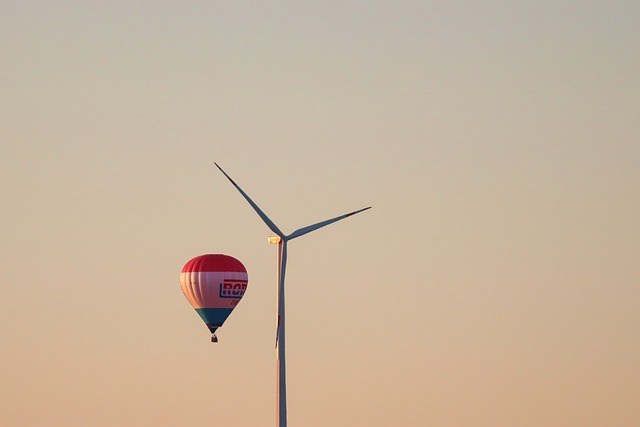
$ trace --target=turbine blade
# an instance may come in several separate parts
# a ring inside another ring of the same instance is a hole
[[[281,339],[284,340],[285,312],[285,301],[284,297],[285,293],[285,278],[287,258],[287,242],[283,239],[278,245],[278,287],[277,285],[278,292],[277,311],[278,309],[276,336],[276,343],[275,347],[278,348],[281,343]]]
[[[290,240],[308,233],[340,220],[356,214],[362,212],[371,208],[372,206],[361,209],[324,221],[311,225],[301,228],[295,231],[288,236],[287,235],[287,240]]]
[[[213,162],[216,166],[236,188],[252,207],[260,217],[263,221],[270,229],[272,231],[280,237],[284,239],[285,235],[268,217],[250,198],[217,163]]]

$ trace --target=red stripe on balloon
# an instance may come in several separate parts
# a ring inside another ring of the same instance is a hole
[[[246,273],[246,269],[240,261],[230,256],[219,254],[206,254],[194,258],[186,263],[182,270],[183,273],[188,272],[242,272]]]

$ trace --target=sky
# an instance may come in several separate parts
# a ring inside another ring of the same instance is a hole
[[[640,3],[628,1],[327,1],[323,2],[191,1],[4,1],[0,5],[0,252],[0,424],[15,427],[117,426],[121,427],[209,425],[248,427],[275,424],[275,312],[276,250],[266,242],[270,232],[212,162],[220,164],[285,233],[368,205],[374,208],[290,243],[287,276],[287,351],[289,424],[311,427],[624,426],[640,426],[640,190]],[[219,344],[210,344],[208,331],[180,291],[179,274],[187,260],[204,253],[225,253],[243,261],[250,283],[242,301],[218,333]]]

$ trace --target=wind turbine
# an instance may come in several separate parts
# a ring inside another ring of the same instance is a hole
[[[218,168],[242,195],[269,228],[277,235],[269,238],[269,243],[278,244],[277,269],[277,321],[276,338],[277,360],[277,427],[287,427],[286,382],[285,339],[285,299],[284,295],[287,252],[287,242],[291,240],[328,225],[371,208],[368,207],[361,209],[301,228],[288,235],[284,234],[276,225],[249,197],[218,164],[214,163]]]

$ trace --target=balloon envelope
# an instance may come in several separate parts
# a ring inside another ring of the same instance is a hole
[[[194,258],[187,262],[182,270],[180,278],[182,291],[189,302],[200,316],[212,333],[221,326],[244,295],[248,282],[248,274],[242,263],[233,257],[220,254],[206,254]]]

